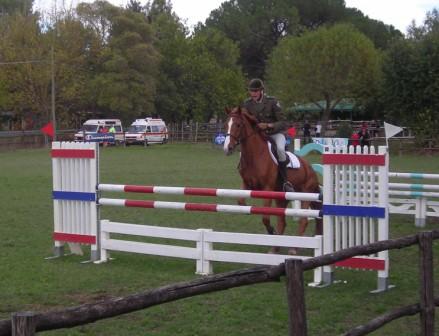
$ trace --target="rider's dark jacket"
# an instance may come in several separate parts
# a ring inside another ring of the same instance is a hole
[[[269,134],[282,133],[287,130],[288,126],[284,113],[283,113],[279,103],[276,98],[264,95],[263,95],[260,101],[257,102],[250,98],[244,101],[241,107],[245,108],[257,118],[259,122],[269,123],[273,123],[273,128],[266,131]]]

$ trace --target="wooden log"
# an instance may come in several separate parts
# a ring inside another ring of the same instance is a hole
[[[360,336],[369,334],[396,319],[407,316],[411,316],[419,313],[421,309],[419,304],[413,304],[411,305],[402,307],[392,310],[381,315],[377,317],[362,325],[358,326],[343,334],[343,336]],[[439,297],[436,297],[434,301],[435,301],[435,306],[439,306]]]
[[[358,255],[367,255],[374,254],[381,251],[388,250],[399,249],[413,245],[418,243],[418,239],[417,235],[411,235],[396,239],[392,239],[364,245],[352,247],[318,257],[308,259],[303,261],[303,266],[304,270],[310,270],[321,266],[333,264],[336,262]],[[434,240],[439,238],[439,230],[433,230],[432,232]]]
[[[229,274],[215,275],[197,279],[192,281],[179,283],[161,287],[151,290],[122,297],[118,297],[102,301],[35,315],[36,321],[36,331],[41,331],[72,327],[94,322],[103,319],[147,308],[156,305],[202,294],[246,285],[280,280],[281,272],[284,272],[283,268],[274,268],[261,267],[257,268],[236,271]],[[11,320],[0,320],[0,336],[11,335]]]
[[[302,260],[298,259],[287,259],[285,262],[285,268],[287,279],[286,284],[288,305],[289,327],[288,336],[307,336],[307,327],[305,303],[304,286],[303,273]]]
[[[13,314],[12,315],[12,336],[34,336],[36,331],[35,316],[34,312],[18,312]]]
[[[420,287],[420,314],[421,336],[433,336],[434,334],[435,311],[434,298],[433,260],[433,236],[432,232],[418,232],[420,253],[419,267]]]

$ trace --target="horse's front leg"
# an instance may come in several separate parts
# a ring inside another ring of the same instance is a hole
[[[286,225],[286,221],[285,216],[277,216],[277,226],[275,234],[282,235],[284,234]],[[280,208],[284,208],[287,206],[287,202],[282,200],[276,200],[276,206]],[[279,253],[280,251],[280,247],[276,246],[274,246],[270,249],[269,253]],[[271,199],[269,204],[270,206],[271,204]]]
[[[242,206],[246,206],[246,202],[245,198],[238,198],[238,200],[237,201],[238,205]],[[243,181],[241,188],[243,190],[248,190],[248,187],[246,183],[244,182]]]
[[[271,235],[276,234],[276,233],[270,222],[270,216],[266,215],[263,215],[262,217],[262,221],[266,229],[267,233]],[[263,201],[263,206],[266,207],[271,207],[272,201],[273,200],[268,199]]]

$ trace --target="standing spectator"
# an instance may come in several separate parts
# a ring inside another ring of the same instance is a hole
[[[113,144],[116,145],[116,130],[113,124],[109,129],[108,132],[113,136],[113,140],[111,141],[114,141]]]
[[[311,131],[310,133],[311,127],[309,123],[306,119],[303,125],[303,128],[304,144],[306,144],[310,142],[311,140]]]
[[[360,145],[360,137],[359,133],[354,130],[350,138],[350,145],[354,146],[355,147],[359,145]]]
[[[369,129],[368,131],[368,126],[367,122],[363,121],[361,127],[359,134],[360,132],[360,134],[364,132],[363,131],[367,132],[368,134]]]
[[[372,123],[372,133],[373,137],[377,137],[379,133],[379,122],[376,120],[375,119]]]
[[[319,121],[318,121],[316,125],[315,130],[316,137],[320,137],[321,135],[321,131],[322,127]]]
[[[296,137],[296,129],[294,124],[293,123],[289,129],[288,127],[287,133],[289,137],[293,139],[294,138]]]
[[[362,127],[359,134],[360,145],[363,147],[367,146],[368,148],[370,145],[370,136],[368,131],[367,128],[364,128]]]
[[[294,124],[292,124],[290,128],[287,129],[287,145],[291,145],[291,143],[294,147],[294,139],[296,136],[296,134],[297,132]]]
[[[100,133],[103,133],[104,135],[105,136],[108,132],[108,128],[106,126],[102,126],[104,127],[100,128]],[[103,141],[103,146],[105,147],[109,144],[105,141]]]

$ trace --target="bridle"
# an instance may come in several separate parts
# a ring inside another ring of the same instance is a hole
[[[249,134],[244,135],[246,136],[241,136],[242,131],[242,127],[240,130],[240,134],[238,137],[233,134],[229,133],[226,133],[226,136],[229,136],[230,138],[235,140],[236,146],[242,143],[243,143],[249,138],[256,134],[259,134],[260,132],[257,128],[253,127],[252,128],[253,131]],[[242,115],[232,114],[231,113],[230,118],[239,118],[241,122],[242,124],[244,116]]]

